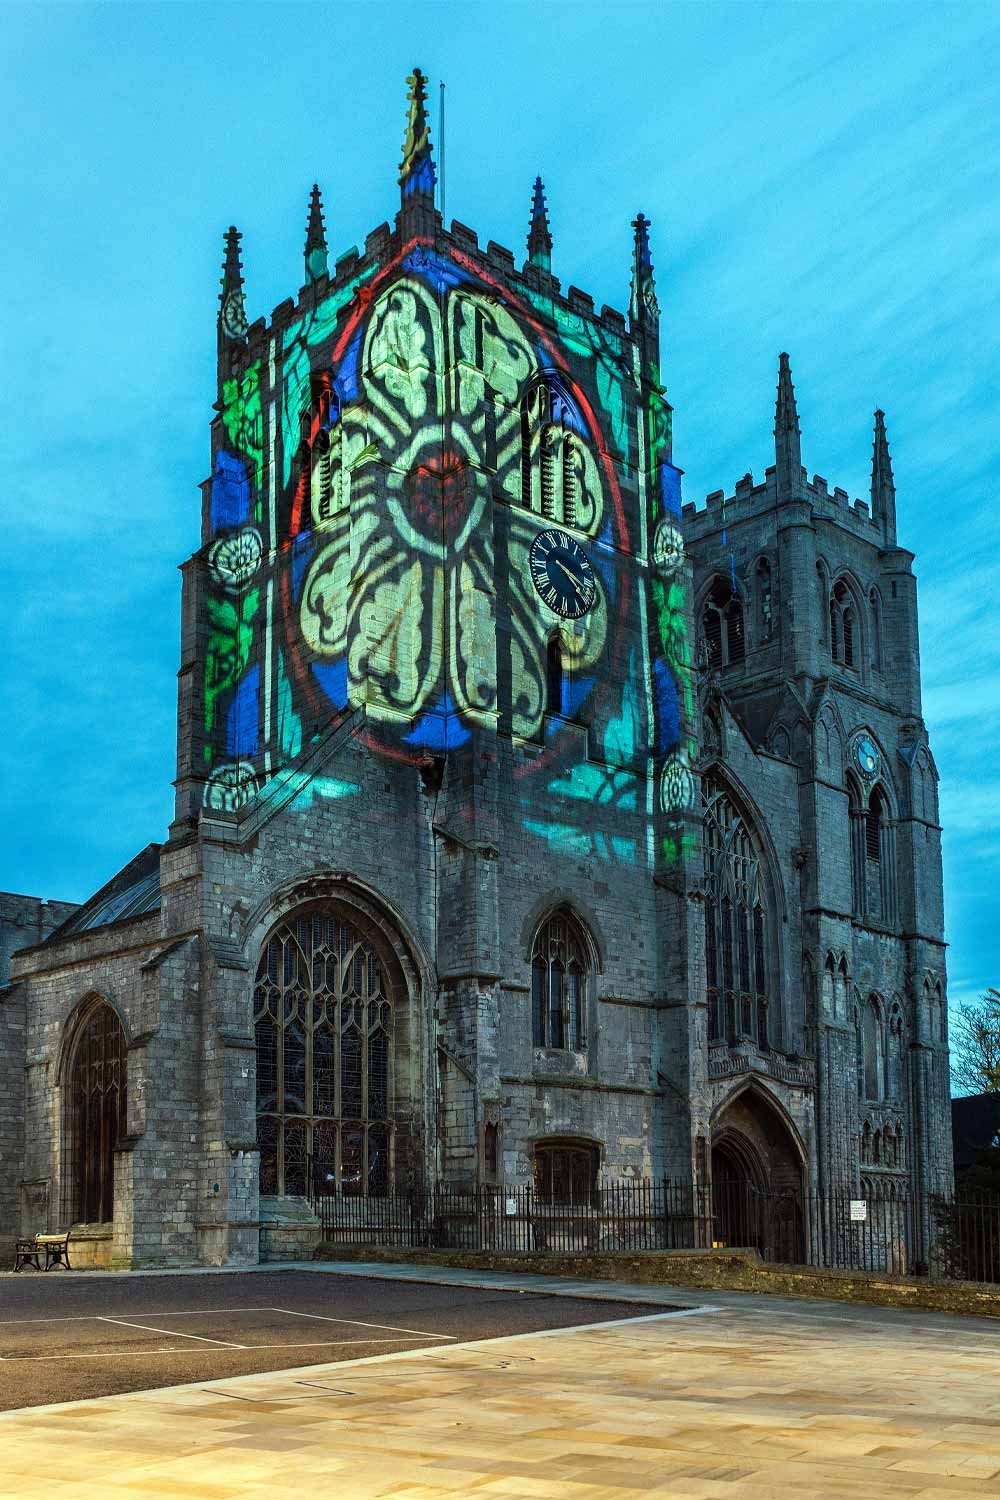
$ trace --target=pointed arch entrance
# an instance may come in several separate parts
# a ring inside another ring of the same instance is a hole
[[[805,1258],[803,1198],[805,1153],[798,1135],[776,1100],[754,1083],[728,1097],[713,1122],[711,1152],[713,1239],[717,1245],[757,1249],[766,1260],[799,1263]]]

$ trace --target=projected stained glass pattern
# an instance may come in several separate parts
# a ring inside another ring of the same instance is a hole
[[[266,377],[259,360],[224,384],[219,445],[213,474],[204,714],[208,802],[231,810],[338,714],[363,706],[365,743],[392,758],[413,762],[462,746],[477,725],[504,729],[541,750],[516,769],[526,828],[552,845],[630,861],[649,855],[649,821],[663,813],[667,826],[693,800],[690,663],[686,624],[679,476],[670,459],[670,409],[657,386],[642,400],[627,339],[606,323],[510,285],[476,257],[414,238],[383,264],[360,269],[273,336],[278,357]],[[616,810],[616,833],[597,838],[578,804],[596,801]],[[563,677],[558,705],[546,697],[554,639]],[[683,818],[658,851],[665,860],[681,857]],[[565,728],[573,721],[587,727],[589,755]],[[547,598],[531,561],[552,569]],[[655,797],[639,786],[653,777]]]

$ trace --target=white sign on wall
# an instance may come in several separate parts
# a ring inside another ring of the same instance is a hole
[[[867,1204],[865,1200],[850,1200],[850,1219],[852,1222],[865,1221],[867,1217]]]

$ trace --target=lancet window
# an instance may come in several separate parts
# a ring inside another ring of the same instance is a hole
[[[588,980],[591,970],[583,934],[576,920],[568,911],[561,910],[552,914],[539,928],[534,941],[531,960],[532,980],[533,1044],[537,1047],[582,1051],[586,1046]]]
[[[309,506],[314,524],[319,525],[346,507],[349,500],[350,474],[344,463],[343,440],[340,405],[337,394],[326,377],[314,377],[312,400],[302,419],[299,456],[300,484],[308,489]]]
[[[73,1222],[108,1223],[114,1218],[114,1153],[126,1130],[127,1096],[127,1055],[123,1028],[113,1007],[103,1000],[96,1000],[85,1017],[74,1049],[69,1078],[69,1097],[67,1183],[69,1198],[67,1217]]]
[[[763,1049],[770,1047],[769,919],[767,877],[752,833],[725,790],[710,779],[705,784],[704,828],[706,956],[708,985],[709,1031],[711,1041],[750,1039]]]
[[[829,606],[830,624],[830,649],[834,661],[851,668],[856,667],[857,638],[857,618],[852,596],[846,584],[841,580],[835,584],[830,596]]]

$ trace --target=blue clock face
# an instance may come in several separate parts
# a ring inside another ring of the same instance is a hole
[[[593,608],[597,599],[597,590],[593,567],[585,551],[568,533],[558,528],[551,528],[537,535],[530,548],[529,563],[533,585],[544,603],[562,618],[579,618]]]
[[[878,750],[869,736],[861,736],[855,745],[855,756],[859,767],[865,776],[875,776],[878,772],[880,759]]]

